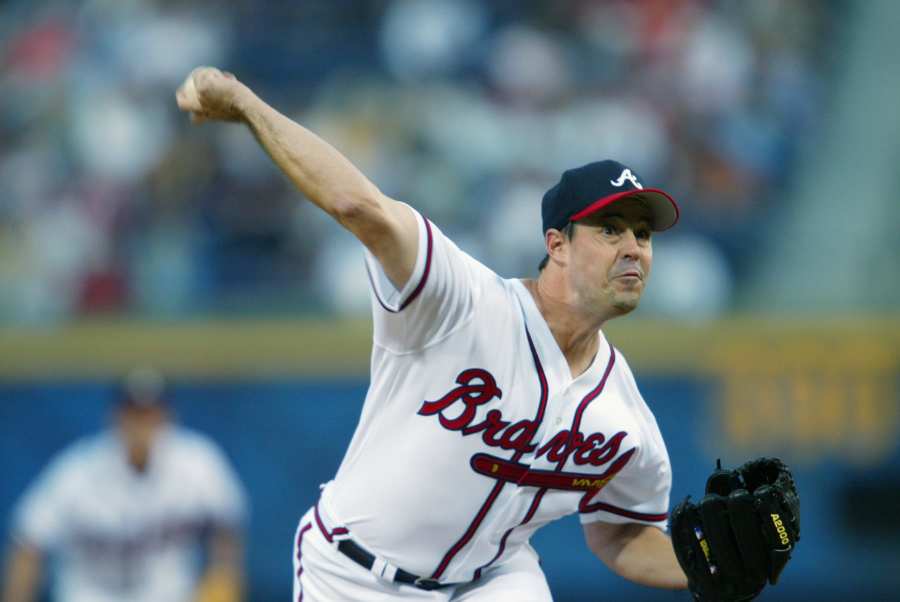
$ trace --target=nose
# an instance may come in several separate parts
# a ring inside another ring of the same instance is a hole
[[[621,239],[620,249],[620,253],[624,258],[636,260],[639,259],[641,252],[641,247],[633,230],[629,228],[626,228]]]

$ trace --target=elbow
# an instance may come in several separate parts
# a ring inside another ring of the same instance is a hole
[[[330,213],[341,225],[352,229],[353,225],[377,220],[379,214],[383,213],[380,202],[375,194],[349,194],[337,196],[331,204]]]
[[[604,550],[601,544],[597,539],[589,536],[586,540],[587,545],[589,549],[595,557],[602,561],[606,564],[607,560]]]
[[[332,204],[330,213],[337,222],[350,232],[368,248],[377,254],[376,250],[379,245],[386,240],[394,225],[393,218],[382,196],[376,189],[375,193],[363,195],[352,195],[340,197]]]
[[[611,541],[605,541],[595,533],[591,532],[586,538],[586,542],[589,549],[593,554],[597,558],[612,571],[618,574],[619,570],[617,566],[617,558],[619,550]]]

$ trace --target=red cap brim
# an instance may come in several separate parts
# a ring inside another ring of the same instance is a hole
[[[632,197],[640,197],[651,211],[653,215],[653,221],[652,230],[657,231],[663,231],[669,229],[677,223],[680,213],[678,205],[672,197],[660,189],[649,188],[647,189],[631,189],[596,200],[586,207],[570,217],[570,221],[578,221],[596,212],[621,199]]]

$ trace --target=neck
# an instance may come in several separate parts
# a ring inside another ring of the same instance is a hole
[[[150,454],[149,449],[143,448],[132,448],[127,451],[127,460],[129,465],[135,472],[144,473],[147,469],[149,462],[149,456]]]
[[[531,294],[542,316],[546,322],[556,342],[568,363],[573,377],[577,377],[589,367],[598,350],[599,340],[598,332],[605,321],[602,317],[588,314],[580,309],[573,299],[568,299],[562,292],[566,288],[554,286],[543,278],[522,281]]]

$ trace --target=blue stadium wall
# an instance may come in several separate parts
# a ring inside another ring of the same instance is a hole
[[[639,386],[655,413],[668,446],[674,470],[673,503],[688,494],[698,495],[717,456],[732,464],[764,450],[784,455],[796,469],[803,507],[802,541],[779,586],[764,593],[762,600],[893,600],[900,589],[900,566],[897,561],[900,536],[900,459],[898,455],[897,372],[891,367],[884,378],[855,385],[846,379],[831,384],[835,390],[816,389],[823,377],[810,379],[806,396],[818,396],[801,413],[794,410],[804,394],[797,383],[767,383],[754,388],[755,376],[735,382],[695,371],[679,373],[663,369],[638,374]],[[333,475],[354,429],[366,388],[365,376],[315,378],[310,376],[259,378],[181,378],[173,392],[179,422],[210,434],[225,448],[245,484],[252,505],[248,546],[249,601],[262,602],[288,600],[291,584],[291,542],[298,517],[315,501],[319,486]],[[0,515],[5,516],[2,535],[6,538],[11,506],[52,454],[77,437],[90,433],[106,424],[110,389],[107,378],[41,378],[0,379],[0,455],[3,459],[3,477],[0,481]],[[612,575],[586,549],[576,517],[570,517],[539,532],[534,541],[557,601],[686,600],[686,595],[636,587]],[[772,385],[792,388],[787,403],[771,391]]]
[[[741,319],[699,324],[661,323],[643,320],[615,321],[606,335],[625,354],[665,436],[674,471],[673,504],[690,493],[697,497],[717,457],[730,466],[757,455],[781,455],[796,471],[803,507],[802,540],[778,587],[765,591],[762,600],[900,600],[900,361],[900,321],[897,317],[828,319],[812,316],[806,319]],[[253,602],[287,601],[291,587],[291,541],[298,518],[315,501],[319,486],[333,475],[355,427],[366,388],[371,330],[369,322],[313,320],[225,321],[186,324],[90,322],[44,331],[0,329],[0,456],[4,472],[0,484],[0,537],[7,539],[11,507],[52,455],[75,439],[105,426],[114,378],[133,365],[153,363],[173,378],[173,403],[182,424],[208,433],[222,445],[246,486],[252,507],[248,533],[249,600]],[[576,516],[540,530],[533,540],[557,600],[687,600],[686,594],[638,588],[614,576],[587,552]]]

